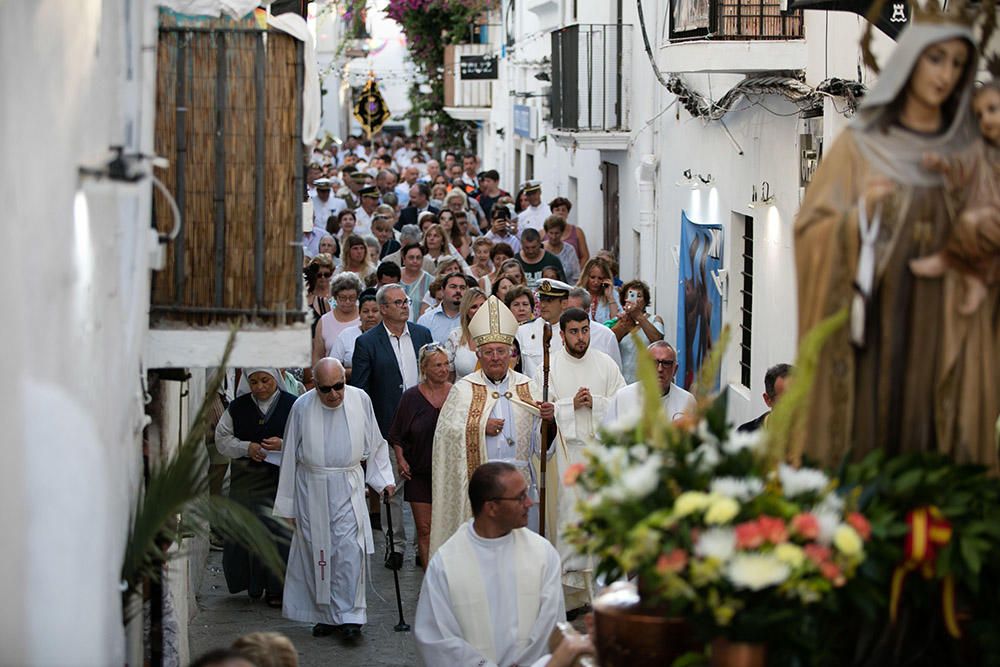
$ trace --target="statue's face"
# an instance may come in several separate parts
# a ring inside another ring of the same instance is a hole
[[[961,80],[969,58],[969,47],[966,41],[956,38],[933,44],[926,48],[917,61],[907,86],[907,92],[912,100],[925,107],[939,109],[953,93]]]
[[[985,139],[995,146],[1000,144],[1000,90],[990,87],[986,87],[976,94],[973,104],[973,110],[979,123],[981,133]]]

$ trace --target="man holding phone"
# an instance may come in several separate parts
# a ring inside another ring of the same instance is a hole
[[[521,249],[521,245],[519,240],[516,235],[512,233],[513,226],[511,220],[511,216],[510,209],[506,206],[494,206],[491,210],[492,221],[489,231],[485,234],[485,238],[493,241],[494,245],[501,243],[506,243],[512,248],[515,254],[519,253]]]

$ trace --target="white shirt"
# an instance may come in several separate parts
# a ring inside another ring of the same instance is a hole
[[[404,326],[403,334],[398,337],[389,330],[385,323],[381,324],[385,329],[396,357],[403,381],[403,391],[419,383],[419,375],[416,355],[408,327]]]
[[[326,233],[328,219],[331,215],[335,215],[348,207],[346,201],[331,194],[324,203],[317,195],[313,195],[311,199],[313,210],[314,227],[321,230]]]
[[[371,226],[374,214],[368,214],[360,205],[354,210],[356,223],[353,233],[360,236],[372,235]]]
[[[642,407],[642,390],[640,381],[626,386],[617,392],[607,411],[604,416],[603,421],[605,427],[620,418],[629,418],[639,415]],[[691,393],[671,382],[667,395],[661,396],[661,403],[667,416],[672,420],[676,420],[687,414],[693,414],[697,408],[697,401]]]
[[[539,231],[544,238],[544,222],[551,214],[551,210],[547,204],[543,203],[536,207],[530,206],[518,214],[518,236],[522,235],[525,229],[531,228]]]
[[[343,330],[337,337],[328,355],[339,360],[345,368],[352,368],[352,361],[356,340],[362,333],[360,325],[354,325]]]

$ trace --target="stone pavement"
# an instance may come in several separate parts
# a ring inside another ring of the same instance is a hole
[[[392,572],[383,567],[384,538],[376,526],[374,533],[376,553],[371,556],[372,580],[367,590],[368,624],[363,628],[364,637],[357,646],[346,647],[336,636],[317,638],[311,637],[311,625],[295,622],[282,618],[280,610],[268,607],[263,600],[251,601],[246,593],[231,596],[227,591],[221,565],[221,552],[212,551],[206,564],[207,570],[197,596],[198,610],[189,625],[190,654],[193,659],[210,649],[229,646],[238,636],[255,631],[277,631],[289,636],[299,652],[299,664],[303,667],[335,665],[339,667],[371,666],[414,667],[420,664],[417,657],[412,631],[397,633],[393,628],[398,620]],[[405,621],[412,626],[423,573],[414,563],[414,547],[409,544],[405,564],[399,573]],[[408,536],[414,535],[412,521],[408,515]],[[384,601],[380,600],[371,589],[372,584]],[[407,515],[410,509],[404,506]]]

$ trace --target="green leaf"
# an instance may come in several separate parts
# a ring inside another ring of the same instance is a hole
[[[978,575],[982,565],[981,551],[979,543],[975,540],[964,536],[960,541],[960,548],[963,560],[969,569],[974,575]]]

